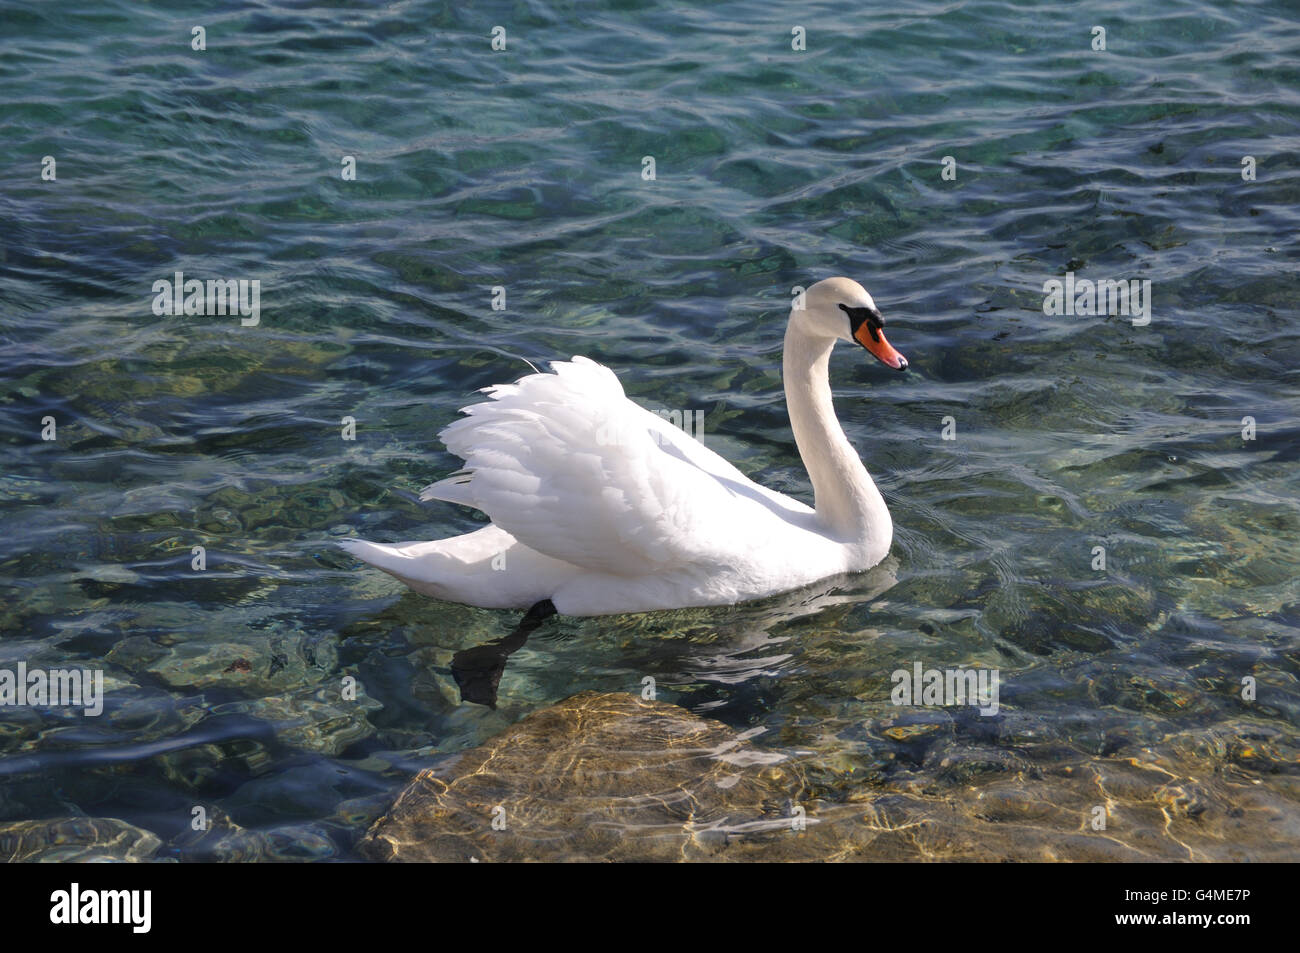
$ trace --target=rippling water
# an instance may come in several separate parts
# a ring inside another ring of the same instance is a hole
[[[97,720],[61,709],[0,709],[0,822],[113,817],[156,835],[158,857],[352,857],[358,837],[418,769],[488,740],[532,712],[584,690],[636,692],[650,675],[661,697],[721,721],[798,766],[823,809],[923,810],[946,834],[899,841],[883,857],[1003,855],[1247,859],[1293,856],[1300,841],[1299,489],[1300,27],[1285,3],[983,3],[803,4],[796,13],[747,4],[190,3],[83,2],[0,5],[0,592],[0,665],[102,667],[109,696]],[[508,662],[496,710],[460,703],[448,665],[454,653],[509,632],[515,615],[434,603],[353,562],[331,540],[434,538],[474,528],[480,515],[415,499],[418,487],[458,467],[434,436],[479,387],[518,376],[532,362],[584,353],[616,369],[629,395],[653,407],[704,411],[705,441],[760,481],[810,499],[781,399],[780,348],[791,288],[837,273],[870,287],[912,369],[896,376],[843,349],[831,363],[839,415],[892,508],[897,534],[890,564],[864,576],[743,607],[548,623]],[[1001,713],[892,706],[889,673],[915,664],[1000,670]],[[151,286],[174,274],[261,280],[261,319],[155,316]],[[1043,282],[1065,275],[1151,281],[1152,320],[1043,314]],[[193,806],[203,804],[233,841],[189,837]],[[1107,804],[1108,829],[1061,850]],[[357,703],[338,698],[344,675],[364,686]],[[507,50],[491,50],[492,26],[506,26]],[[507,310],[491,310],[492,286],[507,288]],[[206,547],[207,571],[192,570],[192,546]],[[190,49],[193,26],[205,26],[207,50]]]

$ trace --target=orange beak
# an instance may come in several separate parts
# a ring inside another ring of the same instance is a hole
[[[863,321],[853,333],[853,338],[885,365],[896,370],[905,370],[908,365],[907,359],[887,341],[882,330],[878,328],[873,329],[869,322]]]

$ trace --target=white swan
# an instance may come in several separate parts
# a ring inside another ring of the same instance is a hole
[[[475,532],[442,540],[388,544],[342,539],[343,548],[427,596],[488,608],[529,608],[548,602],[561,614],[580,616],[731,604],[797,588],[835,574],[867,570],[886,557],[892,541],[892,521],[886,504],[834,416],[827,364],[836,340],[856,341],[890,368],[905,369],[908,363],[884,338],[881,315],[865,288],[847,277],[821,280],[806,291],[804,308],[792,307],[784,340],[783,373],[787,406],[795,440],[814,487],[815,508],[750,481],[732,465],[666,420],[627,399],[613,371],[583,357],[552,364],[554,371],[485,389],[491,400],[472,405],[439,436],[465,463],[465,470],[424,489],[420,497],[466,504],[487,513],[493,524]]]

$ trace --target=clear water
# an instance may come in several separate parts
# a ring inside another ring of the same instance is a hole
[[[158,857],[353,857],[357,837],[418,769],[493,737],[529,713],[586,689],[633,692],[651,675],[665,699],[718,719],[798,763],[826,808],[904,803],[945,817],[945,838],[901,840],[881,856],[1047,856],[1106,802],[1111,823],[1076,856],[1261,859],[1292,855],[1300,841],[1300,486],[1300,243],[1300,24],[1288,3],[1159,2],[802,4],[797,14],[759,4],[233,3],[0,4],[0,665],[103,667],[108,709],[96,720],[59,709],[0,709],[0,822],[114,817],[158,836]],[[854,276],[870,287],[912,369],[898,376],[844,349],[831,364],[839,417],[888,499],[897,529],[891,565],[863,577],[735,609],[551,622],[509,660],[496,710],[460,703],[448,666],[454,653],[507,633],[516,616],[428,601],[337,551],[333,538],[429,539],[473,529],[481,515],[415,500],[418,487],[458,467],[435,436],[480,387],[518,376],[532,362],[583,353],[614,367],[629,395],[654,407],[705,411],[705,441],[757,479],[807,499],[810,490],[785,419],[778,360],[791,287],[834,274]],[[987,666],[1002,672],[1000,715],[892,706],[890,673],[919,661],[930,667]],[[262,321],[153,315],[151,284],[179,270],[194,278],[260,278]],[[1151,280],[1153,320],[1042,314],[1043,282],[1070,270],[1080,277]],[[188,835],[195,804],[238,835],[222,853]],[[359,703],[337,698],[346,675],[364,686]],[[207,27],[207,51],[190,50],[191,26]],[[792,26],[807,27],[807,51],[791,51]],[[507,51],[492,52],[489,31],[506,26]],[[1107,51],[1092,50],[1092,25],[1107,27]],[[507,310],[490,309],[492,286],[508,289]],[[57,180],[40,180],[44,155],[57,158]],[[342,417],[356,418],[356,441],[340,439]],[[44,416],[57,420],[57,441],[40,439]]]

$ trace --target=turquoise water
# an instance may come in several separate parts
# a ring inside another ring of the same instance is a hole
[[[1093,803],[1112,804],[1102,857],[1247,859],[1293,855],[1300,840],[1300,480],[1300,242],[1300,23],[1287,3],[810,3],[789,11],[752,4],[385,3],[0,4],[0,665],[102,667],[107,709],[98,719],[59,709],[0,709],[0,823],[78,816],[119,819],[157,835],[159,857],[341,857],[414,772],[491,738],[529,713],[584,690],[637,692],[648,675],[665,699],[720,720],[803,765],[816,797],[833,806],[923,797],[972,840],[1045,839],[1083,826]],[[897,532],[890,566],[863,577],[735,609],[548,622],[508,661],[495,710],[460,702],[449,667],[453,654],[510,632],[517,616],[424,600],[336,549],[333,538],[431,539],[475,528],[482,515],[416,500],[418,488],[458,467],[435,436],[480,387],[519,376],[533,362],[583,353],[616,369],[629,396],[655,408],[703,411],[706,442],[762,483],[811,499],[780,395],[780,348],[791,287],[841,273],[869,287],[912,369],[898,376],[843,348],[831,363],[839,418],[889,501]],[[916,663],[1001,671],[1001,714],[892,706],[890,672]],[[152,284],[174,275],[260,280],[261,319],[154,315]],[[1151,281],[1152,320],[1043,313],[1043,283],[1065,275]],[[1062,810],[1007,826],[987,805],[1009,793]],[[239,837],[192,837],[195,804]],[[1124,790],[1070,785],[1128,770]],[[949,843],[916,843],[915,857],[961,853]],[[363,688],[356,702],[339,698],[348,675]],[[205,26],[207,50],[190,49],[193,26]],[[506,51],[490,48],[494,25],[506,27]],[[491,310],[492,287],[507,289],[507,309]]]

